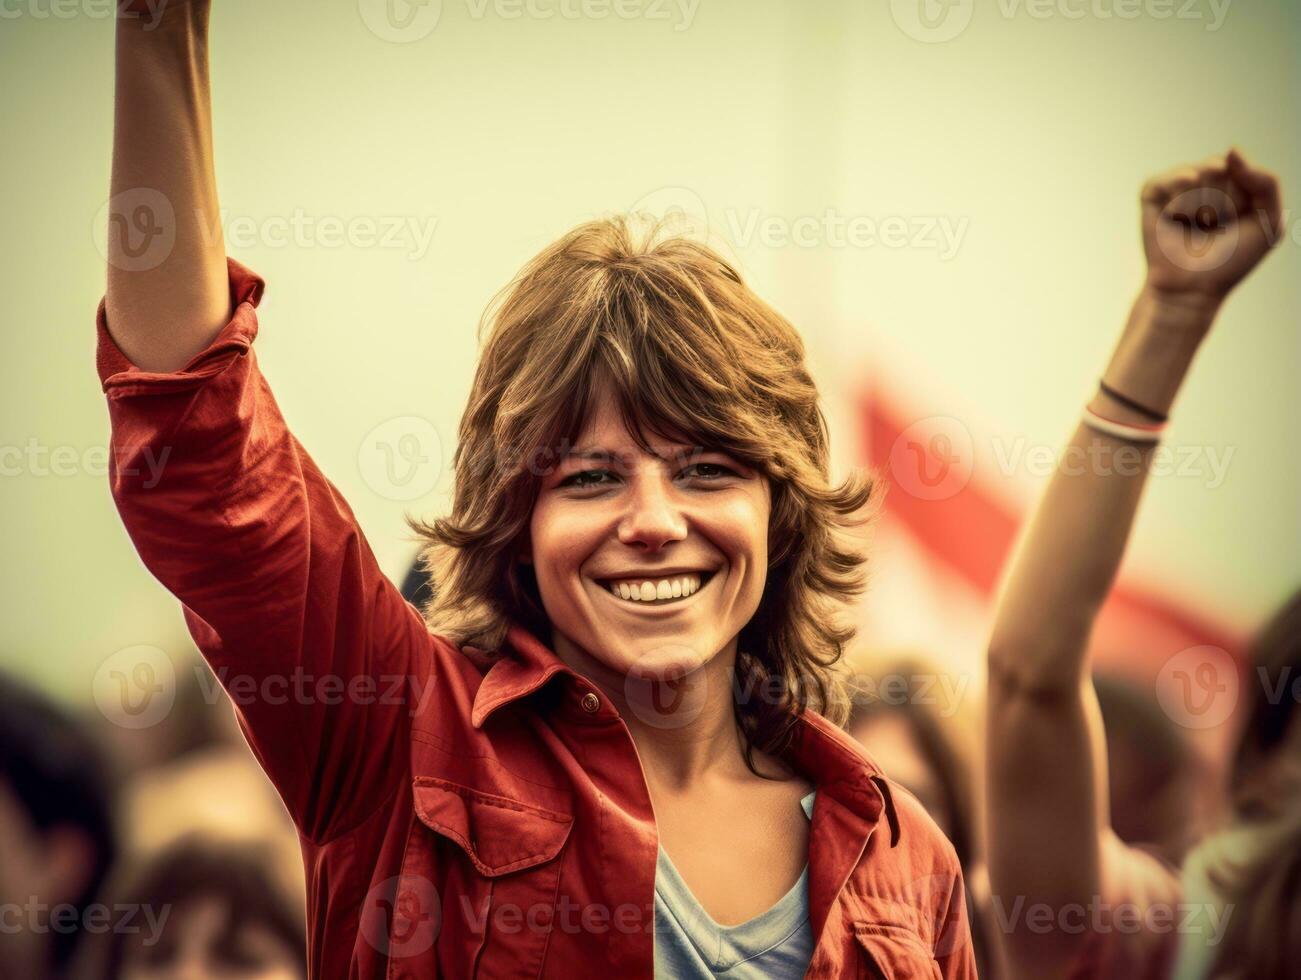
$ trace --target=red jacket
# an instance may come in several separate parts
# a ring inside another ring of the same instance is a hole
[[[191,635],[234,702],[243,731],[299,829],[307,877],[309,965],[312,977],[652,977],[657,832],[646,784],[629,731],[610,702],[535,637],[515,625],[501,651],[490,654],[435,636],[381,571],[348,505],[287,428],[252,349],[264,280],[230,259],[233,317],[210,346],[173,374],[143,372],[129,362],[108,334],[104,303],[99,305],[97,365],[112,423],[111,489],[125,526],[146,566],[182,603]],[[811,924],[817,943],[808,976],[967,977],[975,975],[961,874],[953,849],[915,799],[886,778],[855,742],[819,715],[808,713],[798,725],[792,760],[818,788],[809,843]]]

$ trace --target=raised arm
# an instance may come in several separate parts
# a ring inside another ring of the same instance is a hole
[[[116,28],[115,112],[108,242],[106,306],[112,336],[124,354],[143,370],[163,372],[177,370],[208,345],[230,318],[231,308],[224,243],[220,226],[212,147],[207,38],[209,0],[138,0],[121,6]]]
[[[1115,577],[1146,480],[1154,445],[1079,424],[1016,551],[1002,589],[988,650],[987,793],[991,890],[1005,913],[1042,904],[1056,911],[1072,905],[1087,911],[1104,887],[1109,862],[1119,850],[1109,828],[1104,735],[1085,652],[1094,621]],[[1277,239],[1281,213],[1277,180],[1234,152],[1172,171],[1147,183],[1142,193],[1142,228],[1149,273],[1102,378],[1119,399],[1100,390],[1088,407],[1099,415],[1126,425],[1151,426],[1170,410],[1186,374],[1226,295],[1262,258]],[[1065,971],[1085,941],[1079,930],[1029,928],[1022,918],[1005,927],[1004,940],[1011,963],[1020,975],[1051,976]]]
[[[130,205],[109,218],[126,233],[168,228],[166,210],[172,210],[171,247],[155,255],[149,236],[113,238],[108,292],[96,312],[96,364],[111,422],[110,485],[120,517],[144,565],[180,602],[192,639],[230,697],[254,753],[275,785],[305,840],[322,846],[354,831],[382,808],[406,779],[413,714],[432,697],[447,696],[446,671],[472,669],[450,642],[434,643],[420,615],[385,577],[349,505],[289,429],[255,351],[264,281],[253,270],[225,256],[219,232],[208,127],[206,67],[206,0],[149,0],[147,17],[118,23],[118,92],[113,187]],[[377,856],[358,850],[356,860],[373,861]]]

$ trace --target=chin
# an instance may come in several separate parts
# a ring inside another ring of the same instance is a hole
[[[706,644],[689,636],[677,637],[667,634],[659,637],[627,637],[620,642],[607,636],[594,646],[590,655],[604,667],[624,677],[649,681],[673,681],[689,675],[710,661],[717,652],[712,639]]]
[[[714,654],[708,652],[698,644],[687,638],[681,641],[669,640],[665,642],[653,641],[643,644],[632,661],[624,672],[628,676],[649,681],[673,681],[689,675],[706,664]]]

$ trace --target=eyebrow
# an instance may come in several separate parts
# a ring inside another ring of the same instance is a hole
[[[601,448],[586,448],[584,449],[571,449],[564,454],[564,459],[579,459],[599,461],[619,461],[621,454]],[[680,458],[683,454],[719,452],[703,447],[674,444],[670,446],[668,454],[657,453],[652,451],[652,455],[662,460],[668,460],[674,458]]]

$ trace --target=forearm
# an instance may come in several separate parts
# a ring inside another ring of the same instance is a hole
[[[1044,495],[1016,550],[1004,585],[990,639],[990,679],[1044,693],[1073,695],[1086,671],[1085,652],[1093,622],[1114,581],[1146,481],[1154,444],[1140,444],[1097,431],[1081,423],[1077,426]],[[1103,376],[1110,387],[1156,412],[1167,415],[1216,310],[1208,306],[1185,306],[1148,288],[1137,297],[1124,331]],[[1151,421],[1100,391],[1089,406],[1103,416],[1134,425]]]
[[[133,364],[150,371],[175,371],[208,345],[231,316],[230,296],[213,161],[207,42],[208,0],[186,0],[159,7],[160,18],[122,16],[117,23],[114,133],[106,299],[107,323],[114,340]]]
[[[1154,445],[1119,438],[1079,423],[1013,558],[997,611],[989,648],[990,685],[987,721],[989,834],[988,849],[992,884],[1004,902],[1021,895],[1054,908],[1085,907],[1102,888],[1100,841],[1109,824],[1105,737],[1085,655],[1094,619],[1114,581],[1146,481]],[[1167,415],[1214,313],[1210,308],[1193,310],[1145,289],[1136,300],[1125,328],[1103,376],[1108,386],[1156,413]],[[1025,972],[1049,977],[1065,970],[1080,950],[1081,937],[1059,930],[1040,932],[1019,928],[1004,935],[1006,954]],[[1100,391],[1088,406],[1103,417],[1135,426],[1153,421]]]

